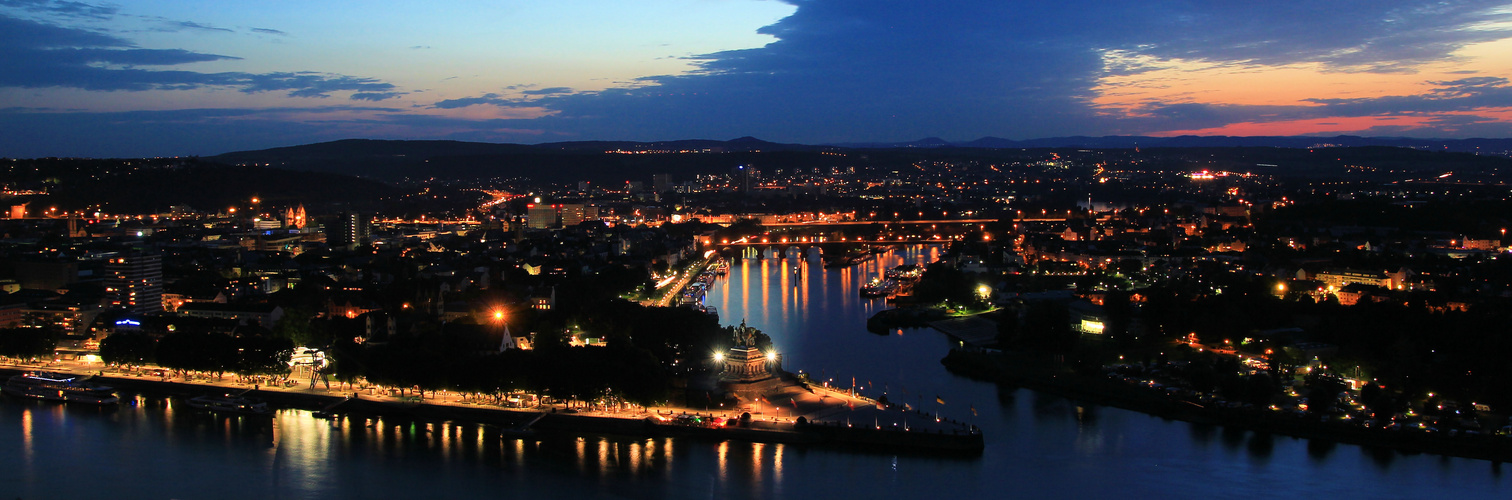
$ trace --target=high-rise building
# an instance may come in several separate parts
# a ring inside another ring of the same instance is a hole
[[[662,173],[660,174],[654,174],[652,178],[653,190],[658,194],[667,192],[673,190],[673,186],[671,180],[671,174]]]
[[[163,285],[161,255],[155,252],[134,252],[110,258],[106,266],[106,299],[111,307],[121,308],[133,313],[144,314],[163,310],[162,301],[162,291]]]
[[[571,227],[580,224],[585,220],[584,213],[584,204],[564,204],[560,206],[560,216],[563,227]]]
[[[527,206],[527,227],[534,229],[543,229],[550,228],[556,225],[558,221],[558,212],[559,208],[556,205],[536,203]]]
[[[367,243],[371,234],[371,216],[360,212],[343,212],[331,229],[327,231],[327,240],[331,246],[340,246],[355,247]]]
[[[735,188],[743,192],[748,192],[752,189],[754,184],[759,184],[761,174],[759,170],[746,165],[741,165],[733,169],[731,177]]]

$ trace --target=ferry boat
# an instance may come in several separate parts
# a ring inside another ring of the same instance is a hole
[[[227,394],[220,395],[206,395],[189,399],[188,403],[190,407],[221,413],[230,413],[261,416],[271,416],[274,412],[262,401],[237,395]]]
[[[119,399],[112,388],[88,382],[78,376],[48,372],[31,372],[10,377],[0,391],[8,395],[53,401],[86,403],[100,405],[109,405],[118,403]]]

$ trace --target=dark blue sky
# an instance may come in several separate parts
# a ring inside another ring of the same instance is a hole
[[[1018,139],[1070,135],[1236,135],[1347,134],[1431,137],[1512,136],[1512,7],[1500,2],[1353,1],[1269,2],[1191,1],[962,1],[945,3],[874,0],[691,0],[554,2],[550,5],[502,2],[224,2],[146,1],[103,4],[49,0],[0,0],[0,156],[133,156],[207,154],[345,138],[446,139],[528,143],[593,139],[647,140],[752,136],[783,142],[897,141],[937,136],[956,141],[994,136]]]

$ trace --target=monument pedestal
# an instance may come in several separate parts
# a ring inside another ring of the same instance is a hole
[[[724,358],[724,366],[720,378],[720,385],[727,393],[732,394],[745,401],[755,401],[763,394],[773,391],[782,385],[780,366],[780,356],[775,354],[768,355],[751,346],[737,346],[730,349]]]

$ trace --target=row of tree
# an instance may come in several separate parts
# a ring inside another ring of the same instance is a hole
[[[56,347],[58,336],[53,330],[41,328],[0,328],[0,356],[29,359],[38,358],[51,358]]]
[[[133,365],[153,363],[168,369],[203,372],[221,375],[228,371],[249,375],[284,375],[290,372],[290,363],[295,347],[293,342],[286,338],[258,335],[234,337],[226,334],[205,332],[176,332],[157,339],[143,333],[116,333],[101,341],[100,356],[107,363]]]

